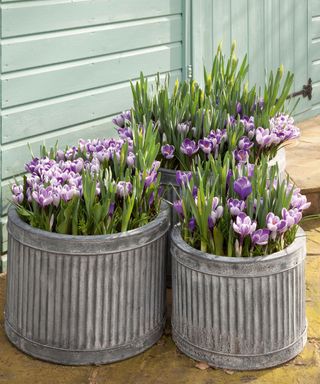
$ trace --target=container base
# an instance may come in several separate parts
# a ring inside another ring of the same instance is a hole
[[[226,369],[243,371],[248,370],[257,370],[274,367],[284,363],[296,357],[303,349],[307,341],[307,326],[301,336],[292,344],[282,349],[265,354],[253,355],[234,355],[206,350],[192,344],[181,336],[173,327],[172,332],[172,336],[175,343],[179,350],[192,359],[199,361],[206,361],[211,367]]]
[[[111,363],[127,359],[143,352],[153,346],[162,336],[165,324],[165,317],[157,327],[147,334],[140,338],[132,341],[128,344],[112,347],[107,349],[95,350],[70,350],[53,347],[36,342],[23,337],[5,320],[5,331],[9,340],[13,345],[27,354],[39,359],[54,363],[65,365],[97,365]]]

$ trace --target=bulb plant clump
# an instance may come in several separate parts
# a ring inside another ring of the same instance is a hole
[[[164,168],[179,170],[190,170],[192,162],[205,163],[210,154],[216,159],[232,152],[236,162],[242,163],[246,161],[258,164],[263,156],[269,160],[275,156],[279,148],[285,145],[287,141],[298,137],[300,133],[286,107],[286,101],[293,83],[293,75],[289,71],[284,78],[284,71],[281,65],[275,76],[271,71],[262,93],[253,86],[250,90],[246,79],[249,68],[246,56],[240,64],[235,55],[235,44],[227,61],[219,46],[210,72],[204,71],[204,88],[202,89],[196,81],[176,81],[172,91],[169,76],[161,83],[159,75],[156,79],[154,91],[150,92],[147,78],[141,74],[140,79],[135,85],[131,84],[133,99],[133,107],[131,112],[126,112],[114,118],[113,122],[122,138],[131,137],[131,119],[143,124],[151,121],[157,133],[157,142],[160,146],[158,156]]]
[[[204,167],[194,165],[192,172],[177,172],[177,182],[181,188],[179,199],[172,204],[179,217],[182,237],[191,246],[202,251],[217,255],[244,257],[267,255],[282,250],[293,242],[304,210],[309,208],[310,204],[300,190],[290,183],[289,179],[281,181],[278,175],[278,166],[269,168],[266,159],[262,158],[261,165],[250,167],[244,164],[236,164],[233,158],[227,155],[223,160],[210,157]]]
[[[68,147],[64,151],[53,148],[48,152],[44,146],[40,157],[34,157],[26,166],[27,175],[25,175],[21,184],[17,183],[12,186],[12,199],[21,218],[32,226],[44,230],[63,234],[82,235],[98,235],[122,232],[142,226],[154,219],[159,214],[162,192],[160,185],[159,162],[155,160],[158,150],[151,123],[145,128],[132,125],[132,131],[139,143],[139,150],[135,148],[132,140],[112,139],[79,140],[78,146]]]

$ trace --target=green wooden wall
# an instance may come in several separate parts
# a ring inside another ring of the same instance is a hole
[[[308,0],[199,0],[193,2],[193,18],[192,31],[198,44],[193,44],[192,56],[194,73],[197,78],[202,78],[202,63],[209,67],[218,45],[222,40],[225,53],[229,51],[233,40],[237,40],[237,52],[240,59],[247,53],[250,66],[249,81],[252,84],[256,83],[262,85],[265,78],[265,69],[269,71],[275,69],[281,64],[295,73],[295,90],[299,90],[306,84],[311,73],[309,51],[311,41],[309,29],[311,25],[311,19],[310,8],[320,8],[320,0],[310,0],[310,6]],[[300,119],[306,116],[306,112],[310,110],[312,104],[302,99],[297,110]],[[319,53],[319,45],[317,51]]]
[[[113,134],[111,122],[112,116],[131,106],[131,98],[128,80],[137,78],[140,70],[152,78],[158,71],[162,73],[170,72],[173,77],[185,78],[187,65],[192,64],[194,79],[202,78],[203,64],[210,66],[213,55],[222,40],[224,49],[227,53],[233,40],[237,41],[238,57],[248,53],[250,66],[249,83],[264,84],[265,69],[275,69],[281,62],[295,73],[295,90],[300,90],[311,76],[314,82],[314,96],[312,102],[304,100],[300,103],[297,118],[302,119],[320,113],[320,0],[95,0],[0,0],[1,41],[0,52],[0,67],[1,71],[0,92],[1,109],[0,128],[1,133],[0,152],[1,173],[0,204],[1,250],[5,252],[7,236],[5,228],[10,186],[14,176],[22,174],[25,161],[29,159],[28,141],[36,154],[43,141],[50,145],[59,140],[60,146],[77,141],[79,137],[109,136]]]
[[[1,7],[1,97],[1,194],[0,205],[2,242],[2,251],[5,251],[7,238],[5,225],[12,178],[22,173],[24,169],[24,164],[30,157],[27,141],[36,154],[39,150],[39,146],[44,142],[49,145],[54,144],[58,139],[60,146],[76,142],[80,137],[84,138],[109,136],[113,134],[112,116],[130,107],[131,97],[128,80],[137,78],[140,70],[152,77],[158,72],[163,73],[170,72],[174,78],[183,76],[185,55],[184,42],[186,18],[190,16],[185,9],[185,2],[181,0],[138,0],[134,1],[106,0],[49,0],[31,1],[1,0]]]

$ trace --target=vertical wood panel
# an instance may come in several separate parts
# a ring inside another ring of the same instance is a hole
[[[251,86],[257,84],[258,87],[263,85],[264,81],[265,61],[264,38],[264,14],[263,3],[260,1],[252,0],[248,0],[248,26],[249,41],[248,54],[250,67],[249,70],[249,81]]]

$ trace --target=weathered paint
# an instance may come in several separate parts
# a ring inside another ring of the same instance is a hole
[[[18,1],[2,0],[1,5],[1,82],[0,103],[2,110],[1,123],[1,160],[0,216],[2,252],[6,249],[7,236],[5,228],[10,184],[15,176],[23,173],[25,163],[30,157],[27,141],[36,155],[43,141],[50,147],[58,140],[61,147],[77,141],[81,137],[86,138],[111,136],[114,132],[111,122],[112,116],[132,106],[129,80],[137,79],[141,70],[153,79],[157,72],[163,74],[170,72],[173,78],[181,78],[184,71],[187,49],[184,41],[189,34],[185,30],[189,24],[190,14],[187,3],[181,0],[174,1],[140,0],[136,1],[98,0],[73,1],[69,0]]]

